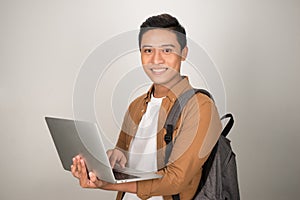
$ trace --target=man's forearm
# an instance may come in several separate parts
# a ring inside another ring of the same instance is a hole
[[[112,184],[108,184],[102,187],[101,189],[108,190],[119,191],[124,192],[137,193],[137,183],[135,182],[130,182],[128,183]]]

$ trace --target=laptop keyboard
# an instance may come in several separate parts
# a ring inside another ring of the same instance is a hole
[[[114,175],[116,180],[120,180],[129,179],[138,178],[138,176],[137,176],[126,174],[125,173],[114,170],[113,169],[113,173]]]

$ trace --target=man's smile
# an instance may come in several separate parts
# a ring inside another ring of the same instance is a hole
[[[163,73],[169,69],[167,67],[163,67],[161,68],[150,68],[150,70],[154,73],[152,74],[159,75]]]

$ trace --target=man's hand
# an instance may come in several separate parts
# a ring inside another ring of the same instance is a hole
[[[80,185],[81,187],[86,188],[102,188],[108,184],[107,182],[99,180],[93,172],[90,172],[88,175],[87,172],[86,165],[84,159],[79,156],[77,156],[73,158],[73,164],[71,165],[71,169],[72,175],[78,179],[79,179]]]
[[[109,159],[111,167],[114,168],[116,163],[120,165],[123,169],[124,168],[126,163],[127,163],[127,159],[123,152],[117,149],[111,149],[107,151],[107,155]]]
[[[136,193],[137,191],[137,183],[135,182],[124,183],[118,184],[112,184],[98,179],[94,173],[93,172],[87,173],[87,170],[85,162],[83,158],[78,155],[78,156],[74,157],[73,160],[73,164],[71,165],[71,169],[72,175],[78,179],[79,179],[80,186],[84,188],[98,188],[106,190],[120,191],[125,192]],[[118,150],[109,150],[110,154],[114,156],[115,159],[116,157],[114,164],[117,160],[121,161],[117,163],[124,163],[123,165],[124,167],[127,160],[122,152]]]

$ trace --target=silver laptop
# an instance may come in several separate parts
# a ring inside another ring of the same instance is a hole
[[[80,154],[85,160],[88,171],[94,172],[99,179],[112,183],[120,183],[153,179],[159,178],[163,177],[153,172],[144,172],[133,169],[117,167],[113,169],[111,168],[101,136],[96,123],[51,117],[45,117],[45,119],[49,129],[56,148],[62,164],[65,170],[71,171],[72,158]]]

